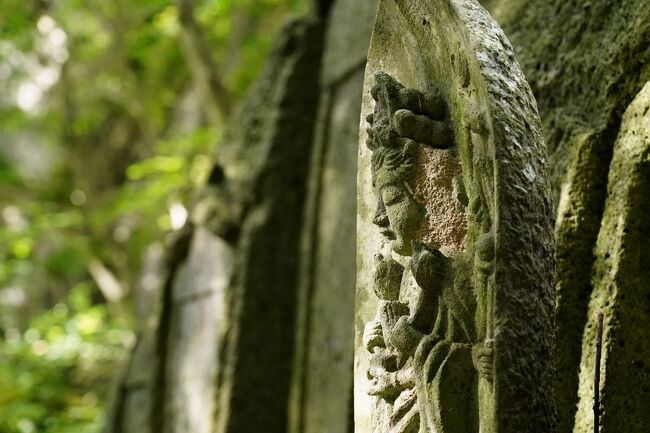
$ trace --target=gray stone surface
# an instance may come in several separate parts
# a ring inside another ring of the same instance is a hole
[[[166,369],[165,431],[171,433],[193,432],[198,433],[211,433],[214,428],[215,399],[217,382],[217,373],[220,366],[221,351],[227,327],[226,302],[226,290],[230,280],[234,263],[232,247],[204,228],[198,227],[194,231],[187,261],[179,267],[172,287],[173,303],[168,334]]]
[[[452,255],[444,242],[434,246],[453,262],[456,275],[467,275],[476,295],[476,339],[472,344],[472,355],[490,358],[487,369],[472,356],[474,365],[480,373],[475,390],[459,391],[457,379],[467,380],[473,368],[461,374],[467,359],[457,337],[446,335],[452,345],[449,353],[457,357],[441,370],[440,383],[419,382],[418,356],[425,351],[420,343],[415,358],[415,392],[419,406],[420,426],[427,431],[470,431],[461,426],[472,415],[446,415],[445,408],[459,407],[477,395],[481,432],[548,432],[554,429],[555,416],[552,393],[553,301],[554,261],[552,227],[552,209],[545,151],[534,98],[514,58],[512,48],[499,28],[476,2],[469,0],[441,0],[430,2],[382,1],[369,56],[362,119],[371,112],[370,90],[378,71],[386,72],[408,88],[420,91],[427,102],[430,95],[443,95],[448,105],[448,119],[454,134],[455,153],[461,161],[464,189],[469,197],[468,216],[470,224],[464,251],[459,255]],[[368,366],[371,358],[365,348],[364,327],[389,298],[380,302],[373,292],[373,253],[381,252],[406,266],[405,277],[413,268],[409,247],[392,244],[392,254],[372,223],[377,199],[371,187],[370,150],[364,146],[367,136],[362,133],[359,159],[358,260],[355,377],[355,419],[357,432],[383,432],[398,419],[409,423],[409,429],[415,428],[405,414],[412,396],[402,393],[396,402],[368,396]],[[408,305],[411,315],[420,308],[414,294],[425,288],[415,272],[416,285],[412,285],[413,277],[403,279],[399,301]],[[388,203],[394,200],[383,196],[391,229],[395,232]],[[438,119],[420,104],[417,110],[433,119],[435,131]],[[441,146],[444,141],[432,137],[433,146]],[[401,218],[408,218],[409,208],[405,206]],[[411,137],[396,127],[403,138]],[[389,421],[381,419],[393,411]],[[462,280],[454,279],[453,286],[461,284]],[[395,336],[408,335],[398,331]]]
[[[119,386],[104,431],[108,433],[184,432],[212,432],[217,381],[216,376],[222,355],[220,351],[226,330],[226,292],[233,266],[233,247],[204,228],[187,229],[177,233],[167,254],[166,267],[169,276],[162,276],[166,283],[162,297],[162,307],[153,307],[156,313],[147,323],[133,351],[124,377]]]
[[[593,431],[594,418],[593,409],[596,332],[596,316],[601,311],[604,315],[604,325],[600,391],[602,398],[601,432],[623,431],[633,433],[647,432],[650,427],[650,413],[647,405],[650,400],[650,366],[646,357],[650,350],[650,257],[645,249],[650,238],[650,204],[647,199],[650,187],[650,83],[649,81],[625,112],[618,138],[615,144],[609,174],[607,200],[595,252],[594,290],[589,303],[588,323],[584,331],[578,393],[579,402],[573,432],[584,433]]]
[[[316,139],[316,154],[313,160],[308,217],[305,226],[303,251],[306,258],[303,269],[301,291],[303,313],[297,343],[298,356],[294,370],[295,389],[293,398],[295,403],[295,419],[292,426],[294,432],[318,432],[344,433],[351,430],[352,402],[353,321],[354,313],[356,206],[356,164],[363,68],[359,68],[336,86],[324,88]]]
[[[117,432],[123,432],[144,433],[151,432],[151,424],[152,402],[150,389],[146,387],[139,387],[130,390],[124,402],[124,409],[122,417],[123,424]]]
[[[513,43],[518,58],[538,100],[551,165],[553,190],[557,208],[556,240],[557,248],[557,303],[556,396],[559,419],[558,432],[567,433],[573,431],[578,398],[578,387],[582,350],[581,343],[586,326],[593,326],[594,318],[589,315],[589,304],[593,287],[594,250],[601,227],[607,191],[608,172],[623,113],[650,77],[650,21],[643,18],[650,14],[650,2],[643,0],[573,0],[561,1],[489,0],[488,7]]]
[[[229,283],[233,265],[232,246],[203,227],[196,227],[194,231],[187,261],[180,266],[175,277],[172,292],[172,300],[177,304],[194,302],[200,298],[215,294],[221,297],[225,297],[225,289]],[[225,306],[223,302],[215,308],[214,315],[221,318],[225,317]]]
[[[102,433],[129,433],[133,432],[148,433],[152,431],[151,421],[153,410],[153,401],[151,395],[157,370],[159,366],[156,358],[154,349],[155,335],[150,332],[140,336],[137,344],[133,350],[127,367],[122,377],[118,381],[115,394],[113,395],[112,404],[107,414]]]
[[[149,330],[144,332],[133,351],[127,371],[125,382],[126,386],[130,388],[136,388],[145,385],[150,386],[155,379],[155,373],[157,365],[155,346],[155,334]]]
[[[366,60],[370,37],[377,10],[378,0],[337,0],[332,6],[328,19],[328,27],[325,44],[326,49],[323,61],[322,81],[325,86],[329,86],[346,75],[353,72],[358,68],[363,66]]]
[[[309,341],[310,359],[307,398],[310,407],[304,433],[347,431],[351,414],[353,344],[354,288],[356,268],[354,264],[356,222],[355,218],[356,192],[354,177],[356,170],[356,138],[359,128],[360,104],[363,79],[363,71],[360,67],[348,80],[333,89],[329,126],[324,132],[327,145],[321,170],[322,182],[320,190],[317,239],[315,245],[314,290],[312,294],[311,335]]]
[[[365,61],[378,0],[338,0],[328,20],[321,90],[321,99],[316,129],[314,154],[312,159],[306,218],[303,233],[302,264],[295,360],[293,369],[290,431],[297,433],[315,432],[343,433],[352,431],[352,389],[353,327],[354,314],[356,199],[356,164],[357,142]]]

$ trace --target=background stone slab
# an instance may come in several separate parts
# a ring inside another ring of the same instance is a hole
[[[595,252],[594,290],[591,295],[588,314],[590,322],[585,328],[583,336],[578,395],[579,400],[574,428],[575,433],[591,432],[594,421],[593,407],[596,331],[595,318],[600,311],[604,314],[603,348],[600,391],[602,399],[601,431],[609,431],[644,432],[650,424],[650,413],[646,404],[650,399],[650,365],[646,357],[650,350],[650,302],[648,289],[650,285],[650,257],[647,253],[647,244],[650,237],[650,205],[647,200],[650,188],[650,83],[649,81],[624,113],[620,133],[615,144],[609,174],[607,199]]]

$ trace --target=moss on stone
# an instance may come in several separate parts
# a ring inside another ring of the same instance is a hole
[[[580,343],[587,321],[594,321],[587,312],[592,289],[591,276],[594,261],[592,252],[600,229],[606,194],[607,179],[614,144],[620,125],[623,112],[650,76],[650,3],[645,0],[553,0],[541,1],[507,0],[484,0],[484,4],[502,26],[512,43],[537,99],[551,160],[553,185],[558,217],[556,228],[558,263],[557,349],[556,354],[558,372],[556,390],[559,414],[559,433],[572,432],[578,395],[578,373],[581,355]],[[642,201],[632,206],[643,206]]]
[[[583,341],[579,388],[579,402],[574,433],[589,433],[593,424],[591,401],[594,390],[593,379],[595,360],[596,327],[594,317],[601,311],[605,318],[600,391],[602,395],[601,431],[647,432],[650,427],[650,412],[646,409],[650,396],[650,365],[646,357],[650,351],[650,259],[646,247],[650,234],[650,201],[648,197],[650,184],[650,81],[626,111],[618,138],[615,144],[608,180],[608,191],[604,215],[595,250],[595,262],[593,280],[594,291],[591,296],[588,316],[591,321],[586,327]]]

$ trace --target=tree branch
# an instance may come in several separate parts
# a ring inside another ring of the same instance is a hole
[[[228,118],[231,111],[231,98],[227,89],[223,86],[221,77],[214,62],[209,45],[203,34],[199,24],[194,17],[194,0],[176,0],[181,27],[180,41],[182,50],[188,64],[190,71],[199,85],[206,91],[209,96],[207,111],[211,119],[222,123]]]

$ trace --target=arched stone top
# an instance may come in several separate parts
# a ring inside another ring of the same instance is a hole
[[[357,432],[409,432],[416,424],[425,426],[423,432],[442,429],[444,433],[475,427],[483,432],[552,432],[555,420],[552,398],[553,294],[554,263],[553,220],[544,144],[535,100],[503,32],[475,0],[381,0],[368,58],[362,113],[358,171],[357,341],[355,384],[356,426]],[[405,268],[398,302],[376,296],[377,271],[392,259]],[[478,419],[462,425],[445,417],[445,407],[458,407],[474,397]],[[436,364],[428,354],[445,348],[447,355],[436,374],[437,386],[419,377],[419,369]],[[458,374],[477,383],[454,397],[435,397]],[[426,277],[428,269],[437,269],[438,282]],[[382,380],[400,383],[392,388],[377,385]],[[374,387],[374,395],[367,395],[369,377]],[[445,370],[453,358],[458,370]],[[396,367],[386,360],[395,356]]]

